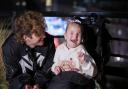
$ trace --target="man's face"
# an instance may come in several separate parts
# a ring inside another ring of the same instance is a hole
[[[28,46],[31,48],[34,48],[36,46],[42,46],[44,43],[45,34],[44,32],[41,36],[37,36],[33,33],[31,36],[31,37],[26,36],[26,35],[23,37],[26,44]]]
[[[78,46],[80,44],[81,40],[81,29],[79,25],[77,24],[71,24],[70,26],[69,24],[66,34],[65,32],[65,37],[67,44],[68,49],[69,48],[73,48]]]

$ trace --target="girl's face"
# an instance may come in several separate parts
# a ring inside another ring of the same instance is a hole
[[[75,23],[70,23],[67,29],[67,31],[64,36],[67,43],[67,47],[69,48],[73,48],[78,46],[81,42],[81,30],[80,25],[79,25]]]
[[[27,45],[31,48],[34,48],[36,46],[42,46],[44,43],[45,33],[40,36],[38,36],[33,33],[31,36],[32,37],[29,37],[25,35],[23,36],[25,37],[23,37],[26,44]]]

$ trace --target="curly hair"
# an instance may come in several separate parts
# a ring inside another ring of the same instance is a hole
[[[23,36],[26,35],[30,37],[31,37],[31,34],[34,33],[35,33],[36,36],[41,36],[44,31],[45,31],[46,27],[45,19],[44,18],[42,13],[41,12],[31,11],[27,11],[25,12],[21,15],[16,18],[14,24],[14,32],[16,36],[17,41],[23,43],[24,43]]]

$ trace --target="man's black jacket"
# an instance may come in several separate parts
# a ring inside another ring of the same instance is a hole
[[[21,44],[16,41],[15,36],[14,34],[11,34],[6,40],[2,47],[3,53],[3,58],[6,70],[6,79],[10,82],[8,83],[12,84],[13,81],[17,83],[13,83],[15,84],[19,84],[19,88],[20,87],[26,84],[40,84],[38,85],[42,86],[48,82],[50,78],[50,67],[51,67],[53,63],[53,59],[55,51],[54,41],[53,36],[50,35],[46,33],[46,38],[44,40],[44,44],[43,46],[39,46],[32,49],[25,45],[26,44]]]

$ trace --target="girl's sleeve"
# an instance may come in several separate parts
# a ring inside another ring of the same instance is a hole
[[[92,77],[94,77],[96,74],[96,70],[97,70],[95,62],[93,58],[85,51],[85,59],[86,57],[85,63],[81,64],[82,72],[85,76]]]
[[[51,68],[51,71],[54,72],[54,69],[57,65],[58,67],[59,61],[60,49],[61,48],[57,48],[55,54],[53,61],[54,62]]]

